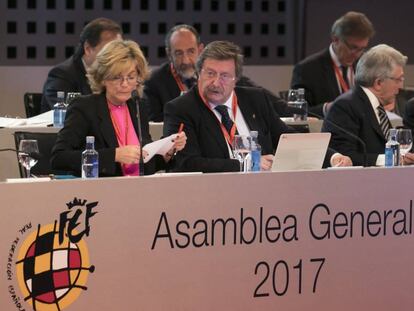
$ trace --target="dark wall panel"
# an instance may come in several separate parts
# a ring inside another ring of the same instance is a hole
[[[164,45],[164,37],[167,30],[179,22],[194,25],[200,32],[204,42],[221,39],[233,41],[242,47],[249,65],[268,64],[288,64],[293,61],[292,32],[294,24],[293,16],[296,1],[284,0],[150,0],[2,0],[0,6],[0,65],[18,66],[23,65],[53,65],[63,60],[72,54],[82,28],[86,22],[97,17],[108,17],[121,24],[125,32],[125,37],[137,41],[142,47],[151,65],[156,65],[165,60]]]

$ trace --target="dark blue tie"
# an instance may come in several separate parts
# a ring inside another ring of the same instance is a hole
[[[231,119],[229,115],[227,107],[224,105],[218,105],[214,108],[220,113],[221,117],[221,121],[224,126],[230,135],[231,129],[234,123]]]
[[[348,67],[344,66],[341,66],[343,78],[346,83],[346,84],[348,87],[349,89],[350,87],[350,86],[347,73],[348,71]]]

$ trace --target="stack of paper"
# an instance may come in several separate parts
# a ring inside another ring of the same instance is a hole
[[[53,110],[51,110],[33,117],[29,118],[16,118],[0,117],[0,127],[17,127],[28,126],[32,127],[37,126],[47,126],[53,124]]]

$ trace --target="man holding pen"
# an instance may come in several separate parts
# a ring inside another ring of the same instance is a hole
[[[184,123],[187,136],[187,143],[184,149],[176,155],[176,171],[222,172],[240,171],[239,161],[232,156],[232,144],[235,134],[248,135],[251,130],[258,131],[259,143],[262,147],[261,170],[268,170],[272,167],[273,156],[280,134],[293,131],[277,116],[268,98],[262,89],[243,87],[236,87],[237,79],[241,77],[243,59],[238,46],[226,41],[214,41],[205,47],[197,61],[196,66],[199,78],[197,85],[184,95],[173,100],[166,105],[164,120],[164,135],[169,135],[177,132],[180,124]],[[332,164],[349,165],[348,158],[336,153],[334,162],[329,158]]]

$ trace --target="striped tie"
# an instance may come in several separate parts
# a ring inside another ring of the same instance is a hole
[[[390,128],[391,130],[391,125],[387,115],[382,105],[377,106],[380,123],[380,125],[382,132],[383,132],[386,139],[388,139]]]

